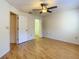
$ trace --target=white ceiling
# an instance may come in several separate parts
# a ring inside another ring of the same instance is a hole
[[[37,9],[41,8],[40,3],[44,2],[49,4],[48,7],[57,5],[59,8],[66,9],[75,8],[79,7],[79,0],[7,0],[10,4],[19,9],[23,11],[28,12],[32,10],[33,9]]]

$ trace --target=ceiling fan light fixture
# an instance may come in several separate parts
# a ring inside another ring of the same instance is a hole
[[[52,10],[50,9],[54,9],[58,7],[56,6],[48,7],[48,4],[46,3],[41,3],[40,6],[41,4],[41,9],[36,9],[34,10],[40,11],[40,15],[42,13],[52,13]]]
[[[43,8],[42,12],[45,13],[48,11],[44,9]]]
[[[47,8],[43,6],[42,11],[44,13],[48,12],[47,11]]]

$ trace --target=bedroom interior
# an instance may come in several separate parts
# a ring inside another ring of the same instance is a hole
[[[79,0],[0,0],[0,32],[0,59],[79,59],[79,27]]]

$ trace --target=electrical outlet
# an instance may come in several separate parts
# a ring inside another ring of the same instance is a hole
[[[78,37],[75,37],[75,39],[78,39]]]

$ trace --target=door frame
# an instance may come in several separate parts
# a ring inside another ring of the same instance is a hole
[[[16,17],[16,40],[15,38],[16,42],[12,44],[18,44],[19,40],[19,17],[16,13],[12,12],[10,12],[10,44],[11,42],[11,14],[14,14]]]
[[[35,21],[35,38],[39,38],[42,37],[42,33],[40,32],[42,32],[42,28],[41,24],[42,24],[40,19],[36,18]]]

